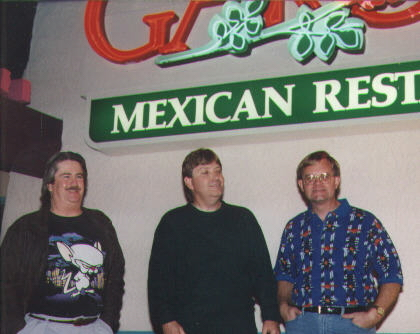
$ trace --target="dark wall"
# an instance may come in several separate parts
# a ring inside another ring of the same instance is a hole
[[[25,69],[28,61],[32,34],[33,23],[37,5],[36,1],[22,1],[0,1],[0,68],[7,68],[11,73],[11,79],[18,79],[22,78]]]

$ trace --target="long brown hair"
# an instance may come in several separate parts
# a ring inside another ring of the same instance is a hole
[[[88,174],[85,159],[79,154],[74,152],[69,151],[65,152],[59,152],[54,155],[47,161],[43,178],[40,201],[41,201],[41,209],[46,210],[50,210],[51,206],[51,195],[48,189],[48,185],[55,183],[55,175],[58,169],[58,163],[63,161],[70,160],[78,162],[81,166],[83,171],[84,185],[84,197],[86,196],[87,190],[87,178]]]

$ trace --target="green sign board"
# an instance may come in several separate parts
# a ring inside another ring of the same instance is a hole
[[[92,99],[90,107],[89,138],[93,143],[102,143],[180,135],[264,127],[285,126],[293,124],[317,122],[420,112],[420,61],[409,62],[309,74],[247,81],[148,93]]]

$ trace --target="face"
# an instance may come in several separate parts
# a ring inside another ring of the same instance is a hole
[[[192,172],[192,177],[185,177],[184,181],[187,187],[192,191],[194,199],[194,204],[201,208],[205,209],[217,203],[220,203],[224,190],[224,179],[221,166],[216,162],[211,162],[213,163],[199,165],[194,168]]]
[[[302,180],[298,180],[299,187],[304,194],[308,201],[314,204],[319,204],[337,201],[335,193],[340,183],[340,176],[335,176],[330,161],[323,159],[303,169]]]
[[[51,194],[51,206],[52,210],[57,209],[77,207],[81,207],[85,188],[84,187],[84,179],[83,170],[79,162],[71,160],[66,160],[58,163],[57,165],[58,169],[54,177],[54,183],[48,184],[48,189]]]

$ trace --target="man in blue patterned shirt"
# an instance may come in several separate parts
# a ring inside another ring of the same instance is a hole
[[[278,282],[278,297],[281,315],[284,322],[287,334],[340,334],[375,333],[376,327],[390,311],[396,302],[402,286],[403,280],[401,267],[397,252],[389,236],[379,220],[372,213],[350,206],[346,199],[338,200],[340,185],[340,167],[336,160],[323,150],[310,154],[302,160],[297,169],[297,182],[303,198],[308,206],[308,210],[298,215],[287,223],[283,233],[274,271]]]

